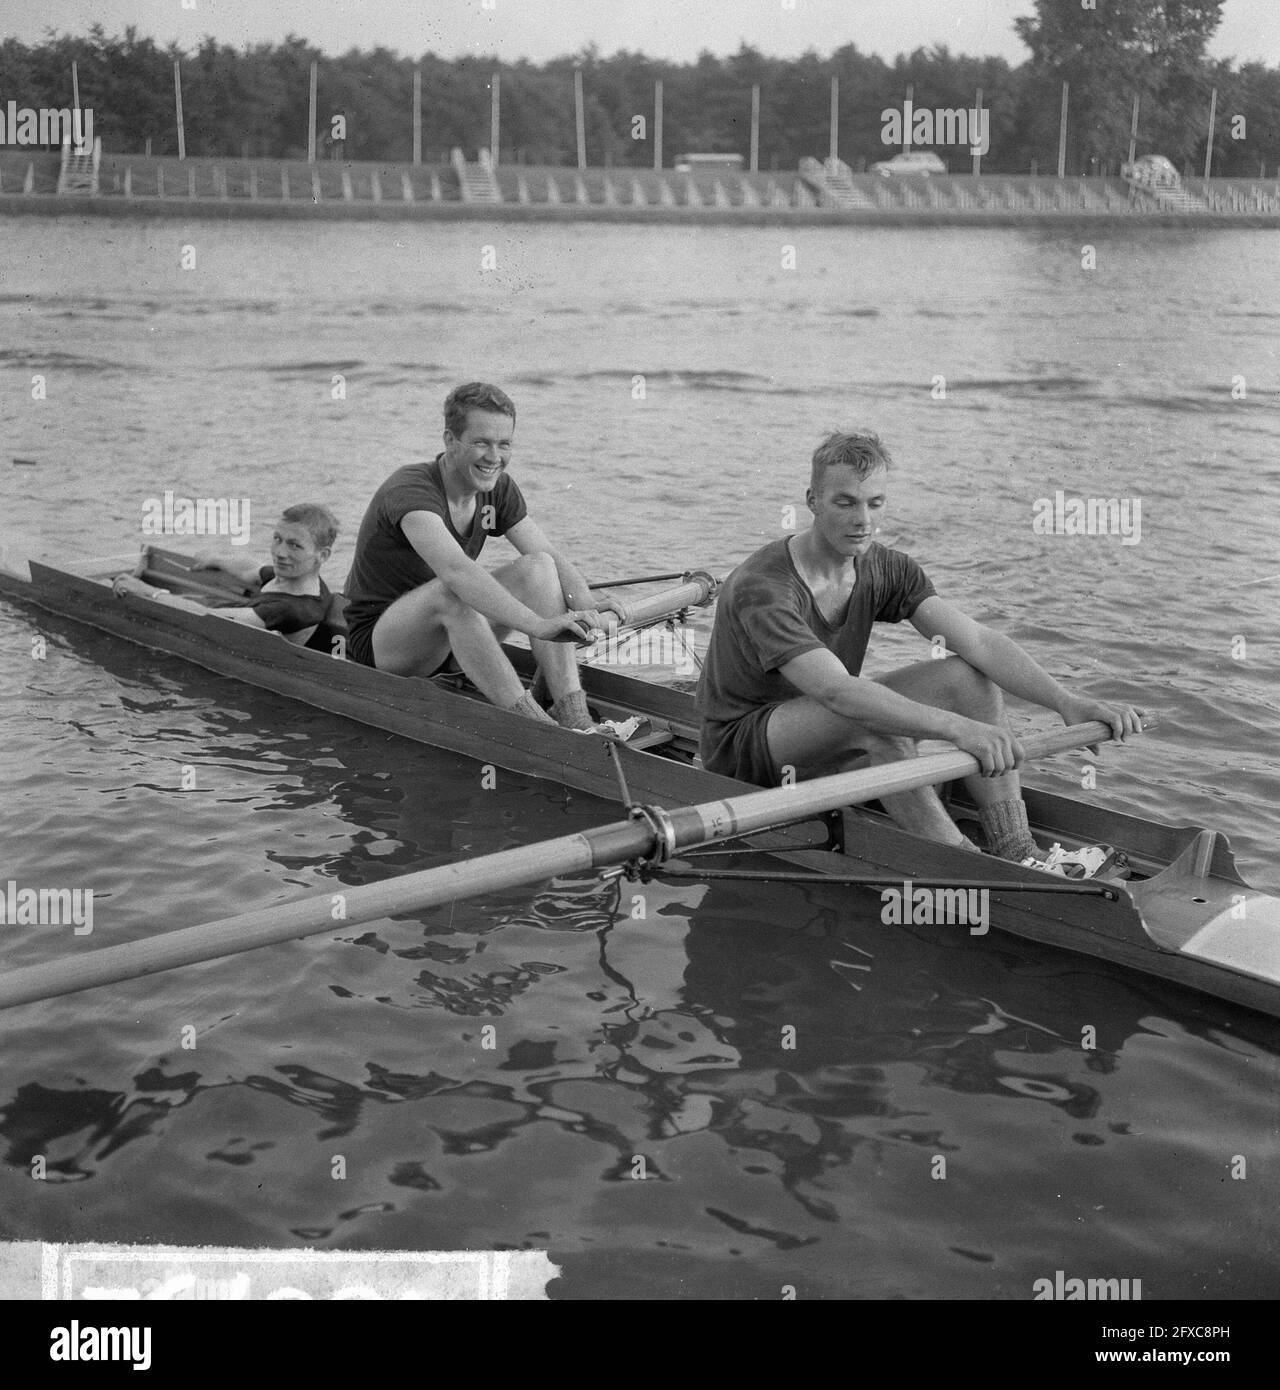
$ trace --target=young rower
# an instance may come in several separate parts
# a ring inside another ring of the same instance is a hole
[[[786,768],[805,778],[916,756],[917,739],[946,740],[979,760],[983,774],[965,778],[992,854],[1042,868],[1047,860],[1030,833],[1017,770],[1024,754],[1006,724],[1002,691],[1055,711],[1069,725],[1100,719],[1119,740],[1141,731],[1140,711],[1121,703],[1071,693],[1013,641],[942,599],[916,561],[873,540],[886,505],[891,457],[875,435],[834,433],[814,453],[806,500],[814,519],[808,531],[764,545],[735,570],[723,588],[698,693],[703,761],[706,768],[761,785],[780,785]],[[874,680],[859,676],[873,623],[905,620],[930,642],[943,641],[948,659],[927,659]],[[977,849],[947,814],[935,789],[925,788],[882,797],[885,810],[901,828],[948,845]]]
[[[583,732],[597,728],[587,710],[572,643],[615,628],[626,607],[614,598],[595,599],[584,578],[529,515],[521,490],[508,472],[516,414],[512,400],[496,386],[475,382],[454,388],[444,403],[443,451],[432,460],[402,466],[378,488],[362,520],[347,586],[348,653],[355,661],[397,674],[430,677],[452,657],[486,698],[499,707],[545,722],[549,716],[527,691],[500,645],[501,637],[513,629],[527,635],[552,697],[550,720]],[[520,555],[492,573],[476,562],[489,535],[503,535]]]
[[[339,523],[327,507],[308,503],[287,507],[273,530],[270,565],[258,565],[251,562],[227,562],[215,556],[203,556],[193,569],[222,570],[246,586],[242,596],[229,595],[215,604],[202,602],[149,583],[138,574],[120,575],[112,582],[115,595],[131,594],[192,612],[207,613],[246,625],[278,632],[292,643],[330,651],[331,638],[340,628],[334,625],[333,596],[319,573],[331,554]],[[138,569],[145,569],[145,556]]]

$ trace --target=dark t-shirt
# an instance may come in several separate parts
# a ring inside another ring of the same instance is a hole
[[[362,520],[347,586],[346,622],[353,633],[370,627],[394,600],[434,578],[434,572],[408,541],[400,525],[406,514],[421,510],[440,516],[466,555],[473,560],[479,556],[488,535],[503,535],[528,514],[519,486],[504,472],[491,492],[477,494],[475,513],[465,534],[459,533],[452,522],[441,471],[441,456],[430,462],[420,462],[397,469],[376,491]]]
[[[324,621],[329,613],[333,596],[323,579],[319,578],[319,595],[303,595],[273,590],[265,591],[261,587],[276,577],[273,566],[267,565],[260,567],[257,588],[246,597],[229,596],[225,601],[220,601],[215,607],[251,607],[268,629],[287,635],[317,626]]]
[[[698,688],[697,707],[707,725],[728,724],[764,707],[797,697],[801,692],[782,675],[779,669],[798,656],[824,646],[833,651],[852,676],[860,673],[873,623],[907,620],[924,599],[937,593],[921,567],[906,554],[874,543],[857,562],[857,578],[845,613],[833,623],[826,622],[794,564],[785,538],[763,546],[733,572],[720,595],[710,644]]]

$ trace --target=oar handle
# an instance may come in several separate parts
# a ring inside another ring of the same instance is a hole
[[[1100,720],[1030,735],[1019,740],[1027,758],[1037,758],[1113,740],[1112,728]],[[1159,725],[1159,715],[1143,713],[1143,733]],[[1096,737],[1088,737],[1089,731],[1096,731]]]
[[[628,626],[638,626],[682,611],[687,608],[705,606],[715,597],[720,583],[708,573],[696,571],[687,575],[685,583],[641,598],[627,601]]]
[[[618,625],[619,634],[680,613],[689,608],[705,606],[713,599],[719,588],[719,581],[702,570],[685,573],[685,583],[627,603],[627,621]],[[545,640],[563,643],[571,643],[583,650],[594,648],[603,637],[581,638],[562,628],[559,633]]]

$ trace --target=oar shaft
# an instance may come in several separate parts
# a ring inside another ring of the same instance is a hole
[[[646,820],[631,819],[566,837],[428,869],[375,884],[337,890],[15,971],[0,980],[0,1008],[143,976],[313,934],[343,930],[345,926],[537,882],[553,876],[621,864],[654,854],[658,837]],[[667,811],[673,852],[805,819],[852,804],[966,775],[980,768],[973,756],[956,750]],[[1021,740],[1029,759],[1109,740],[1109,727],[1097,721]]]
[[[345,926],[428,908],[565,874],[630,860],[651,850],[653,837],[647,824],[631,821],[580,834],[432,868],[375,884],[344,888],[197,925],[24,968],[0,978],[0,1009],[144,976],[314,934],[341,931]]]

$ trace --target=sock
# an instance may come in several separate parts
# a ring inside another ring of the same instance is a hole
[[[515,713],[542,722],[554,722],[529,693],[525,692],[515,703],[507,707],[509,712]]]
[[[588,730],[596,728],[588,710],[585,693],[579,689],[567,693],[551,706],[551,718],[563,727],[576,730]]]
[[[991,854],[1003,859],[1018,862],[1027,856],[1038,852],[1038,848],[1029,830],[1025,804],[1020,797],[1000,801],[981,807],[979,811],[980,820],[989,842]]]

